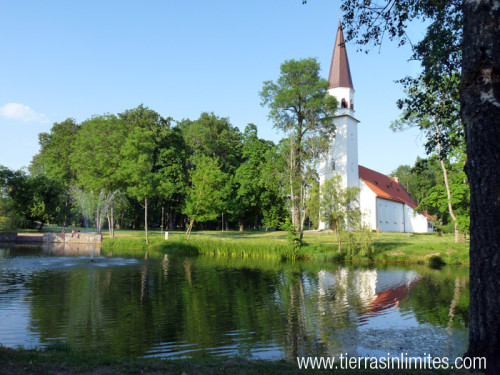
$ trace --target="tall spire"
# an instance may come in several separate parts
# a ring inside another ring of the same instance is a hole
[[[335,44],[332,58],[329,76],[330,88],[334,88],[341,87],[350,88],[354,89],[351,76],[347,54],[345,46],[345,42],[342,29],[341,21],[339,19],[339,24],[337,32]]]

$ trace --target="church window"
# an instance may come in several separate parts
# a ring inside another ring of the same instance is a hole
[[[342,98],[341,103],[341,108],[348,108],[348,104],[346,100],[344,99],[346,98]]]

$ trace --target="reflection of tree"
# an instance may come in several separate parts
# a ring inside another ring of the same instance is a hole
[[[451,274],[449,269],[440,271],[428,272],[421,279],[411,290],[407,298],[399,305],[401,309],[413,311],[418,321],[422,323],[429,323],[447,328],[464,328],[468,326],[469,316],[469,309],[468,275],[466,272],[454,271]]]
[[[332,355],[341,351],[356,354],[359,334],[358,327],[375,294],[376,277],[381,275],[379,270],[354,268],[322,263],[281,263],[277,261],[250,260],[206,257],[161,256],[157,259],[154,255],[134,266],[98,267],[87,265],[62,272],[46,271],[31,275],[29,286],[32,303],[32,329],[39,332],[42,342],[52,338],[65,338],[70,345],[106,350],[119,355],[143,355],[151,351],[178,353],[185,351],[195,357],[207,356],[216,348],[224,348],[226,354],[246,355],[260,348],[283,348],[286,357],[293,360],[298,355]],[[465,274],[453,274],[446,270],[438,272],[430,271],[420,272],[423,276],[399,305],[400,309],[413,309],[419,321],[446,326],[452,321],[452,327],[461,326],[467,319],[466,313],[468,298]]]

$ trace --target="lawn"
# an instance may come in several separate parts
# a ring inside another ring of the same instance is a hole
[[[350,249],[345,241],[339,254],[336,236],[329,232],[305,231],[303,239],[303,247],[293,247],[287,239],[287,233],[282,231],[246,231],[242,232],[234,231],[203,231],[193,232],[189,241],[185,239],[184,233],[179,231],[169,232],[168,240],[164,240],[164,233],[154,230],[149,232],[150,246],[146,246],[143,231],[120,230],[116,232],[115,238],[109,238],[108,234],[104,232],[103,249],[107,250],[130,249],[176,251],[180,250],[195,254],[292,259],[302,258],[307,259],[389,262],[420,263],[437,265],[442,264],[468,264],[468,242],[455,244],[453,235],[393,233],[370,233],[354,234],[350,240],[352,244]],[[364,245],[366,251],[361,250]]]

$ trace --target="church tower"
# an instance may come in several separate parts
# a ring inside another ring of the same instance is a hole
[[[329,75],[329,80],[330,84],[328,93],[336,98],[339,103],[339,107],[336,113],[335,119],[336,131],[334,136],[330,140],[330,146],[328,152],[321,158],[319,170],[320,186],[328,179],[337,174],[342,177],[342,183],[344,187],[348,187],[359,186],[358,155],[357,125],[359,122],[354,116],[354,89],[352,81],[341,22],[339,21]],[[320,222],[319,229],[326,229],[325,223]]]

